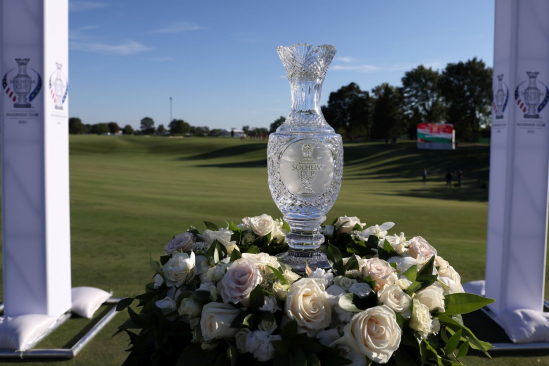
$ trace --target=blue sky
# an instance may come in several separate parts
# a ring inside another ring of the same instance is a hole
[[[279,0],[273,1],[225,1],[127,0],[105,1],[70,0],[70,115],[82,118],[84,123],[93,123],[115,121],[121,126],[128,124],[138,128],[140,118],[151,116],[157,124],[169,124],[169,97],[173,97],[173,118],[181,118],[194,125],[213,128],[265,127],[281,115],[287,115],[290,107],[290,92],[283,67],[276,52],[276,46],[298,43],[333,44],[338,51],[325,80],[322,99],[325,104],[330,92],[355,81],[362,89],[369,90],[383,82],[399,85],[404,72],[421,64],[441,70],[449,62],[464,61],[476,56],[492,66],[494,0],[471,0],[449,1],[438,0],[332,1]]]

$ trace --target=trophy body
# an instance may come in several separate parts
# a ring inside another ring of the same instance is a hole
[[[31,87],[33,82],[29,75],[27,73],[27,65],[30,60],[29,58],[21,59],[17,58],[16,61],[18,65],[18,73],[12,80],[14,92],[18,96],[17,100],[14,104],[14,108],[30,108],[31,105],[27,98],[31,91]]]
[[[527,72],[529,79],[529,85],[524,91],[524,101],[527,107],[527,111],[524,116],[526,118],[539,118],[539,114],[536,112],[536,108],[540,102],[541,96],[541,91],[537,88],[536,81],[539,72]]]
[[[307,264],[310,268],[330,268],[325,255],[319,249],[325,238],[320,231],[320,226],[326,219],[326,214],[334,204],[340,189],[343,169],[343,150],[341,137],[326,123],[320,108],[320,98],[323,81],[328,68],[336,52],[335,47],[326,45],[317,47],[299,44],[291,47],[278,47],[278,53],[286,69],[292,92],[292,109],[286,121],[269,137],[268,160],[269,186],[273,199],[291,228],[291,232],[286,235],[289,251],[280,255],[280,259],[298,272],[304,272]]]

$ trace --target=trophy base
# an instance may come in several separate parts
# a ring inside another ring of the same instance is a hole
[[[290,266],[294,272],[301,274],[305,274],[307,265],[312,271],[318,268],[327,269],[331,268],[326,255],[318,249],[298,250],[291,249],[277,256],[281,262]]]
[[[524,113],[524,118],[539,118],[539,114],[534,114],[526,113],[525,115]]]
[[[30,108],[31,106],[31,104],[29,103],[19,103],[21,104],[16,103],[15,105],[14,103],[14,108]]]

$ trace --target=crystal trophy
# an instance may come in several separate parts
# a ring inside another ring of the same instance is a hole
[[[53,84],[54,84],[54,93],[56,98],[56,102],[55,109],[62,110],[63,110],[62,101],[65,86],[62,79],[61,68],[62,68],[62,64],[58,63],[56,63],[56,78]]]
[[[18,97],[18,101],[14,104],[14,108],[30,108],[31,106],[27,98],[31,91],[31,87],[33,82],[30,77],[27,73],[27,64],[31,60],[27,58],[23,59],[17,58],[16,61],[18,65],[18,74],[14,77],[12,81],[14,90]]]
[[[285,237],[290,249],[278,256],[281,261],[291,266],[295,271],[304,273],[307,265],[312,269],[329,267],[326,255],[319,250],[325,238],[320,231],[320,224],[326,220],[326,215],[333,205],[340,190],[343,168],[343,150],[341,137],[327,123],[321,111],[320,101],[322,85],[328,68],[336,53],[336,49],[330,45],[314,46],[306,44],[297,44],[290,47],[279,46],[277,50],[286,71],[291,88],[292,108],[287,120],[269,137],[268,150],[268,175],[270,192],[275,202],[292,230]]]

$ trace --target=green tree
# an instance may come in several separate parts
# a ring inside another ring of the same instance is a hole
[[[372,137],[386,140],[386,142],[390,139],[397,138],[405,132],[406,128],[406,124],[402,108],[403,101],[401,90],[385,82],[371,90],[374,97],[374,104],[372,116],[373,127],[372,130]]]
[[[199,126],[195,127],[191,127],[192,134],[196,136],[204,136],[208,135],[210,131],[209,127],[206,126],[202,127]]]
[[[100,123],[92,125],[90,133],[96,134],[100,135],[105,133],[109,133],[109,128],[107,123]]]
[[[166,129],[163,124],[160,124],[157,129],[156,132],[156,133],[160,135],[165,133],[166,131]]]
[[[150,134],[154,133],[155,130],[154,125],[155,124],[153,119],[149,117],[145,117],[140,121],[141,125],[141,129],[144,134]]]
[[[213,129],[209,132],[209,136],[219,136],[220,132],[221,134],[221,129]]]
[[[452,63],[447,65],[440,78],[440,87],[443,98],[447,108],[447,122],[453,124],[456,132],[456,137],[463,141],[470,141],[477,142],[479,137],[479,131],[482,125],[489,124],[491,111],[490,107],[492,98],[492,69],[486,66],[483,61],[474,58],[466,62]]]
[[[68,124],[69,128],[69,133],[72,134],[83,134],[87,132],[86,126],[83,124],[80,118],[72,117],[73,118],[69,118]]]
[[[250,126],[246,125],[247,126],[243,126],[242,129],[245,135],[246,134],[248,136],[250,136]]]
[[[169,130],[170,130],[170,134],[174,135],[177,134],[185,134],[190,132],[190,128],[191,128],[190,124],[186,122],[183,120],[178,119],[180,120],[173,119],[168,126]]]
[[[402,80],[403,111],[408,121],[408,125],[407,132],[410,137],[415,137],[417,133],[417,124],[424,122],[433,122],[438,123],[444,120],[446,109],[441,96],[439,84],[440,78],[440,73],[436,71],[421,65],[416,68],[406,72]]]
[[[330,94],[327,106],[323,107],[322,111],[327,122],[336,130],[342,129],[350,140],[359,135],[366,135],[370,132],[371,126],[370,113],[371,103],[369,93],[361,90],[357,84],[353,82]]]
[[[130,135],[134,134],[134,130],[132,126],[130,125],[126,125],[123,129],[123,134],[126,135]]]
[[[269,133],[273,133],[276,132],[277,128],[285,122],[286,118],[282,116],[279,117],[279,118],[272,123],[270,125]]]
[[[110,122],[108,123],[109,131],[112,134],[114,134],[120,131],[120,128],[116,122]]]

